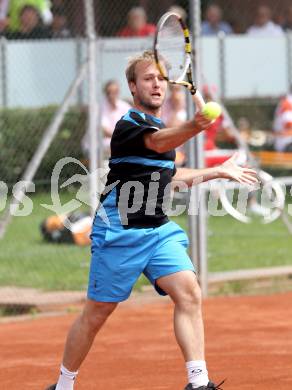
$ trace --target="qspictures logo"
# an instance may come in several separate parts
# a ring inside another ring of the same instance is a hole
[[[154,215],[157,203],[160,174],[159,172],[153,172],[145,193],[145,184],[140,181],[128,181],[122,183],[118,180],[106,186],[106,179],[108,171],[107,167],[97,169],[95,172],[89,172],[86,166],[76,159],[71,157],[64,157],[57,162],[52,172],[50,184],[50,191],[51,203],[40,205],[57,215],[70,214],[85,205],[90,207],[94,201],[97,206],[101,194],[108,195],[114,188],[119,187],[119,197],[117,205],[123,224],[127,225],[130,213],[136,213],[143,207],[144,215]],[[160,201],[160,205],[164,213],[170,216],[178,216],[184,213],[188,215],[198,215],[200,202],[205,201],[208,215],[220,217],[229,214],[240,220],[240,217],[245,222],[250,205],[256,198],[257,206],[262,212],[263,222],[268,223],[273,221],[279,216],[279,212],[285,203],[286,187],[282,184],[278,194],[274,192],[270,182],[263,185],[257,184],[251,186],[243,185],[225,180],[217,180],[199,184],[200,191],[197,191],[197,180],[190,189],[183,181],[172,182],[165,186],[162,202]],[[12,200],[10,212],[13,216],[22,217],[30,215],[33,210],[33,199],[29,195],[35,192],[35,184],[31,182],[20,181],[12,187]],[[76,164],[79,170],[83,171],[62,182],[61,178],[63,169],[70,164]],[[5,183],[0,181],[0,211],[5,209],[8,199],[8,187]],[[61,193],[69,187],[75,189],[73,197],[67,202],[62,201]],[[98,207],[100,216],[109,225],[109,219],[101,202]],[[96,183],[96,192],[92,193],[91,182]],[[288,204],[288,213],[292,216],[292,205]],[[176,199],[183,199],[182,203]],[[292,188],[289,192],[292,196]]]

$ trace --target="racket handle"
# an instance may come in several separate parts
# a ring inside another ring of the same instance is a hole
[[[201,94],[197,89],[196,92],[193,96],[192,94],[192,97],[193,101],[196,106],[197,107],[199,111],[201,111],[205,105],[205,102]]]

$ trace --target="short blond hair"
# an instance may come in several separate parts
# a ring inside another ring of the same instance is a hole
[[[136,80],[136,74],[135,72],[137,64],[145,61],[150,63],[155,62],[155,57],[153,51],[149,50],[146,50],[141,54],[134,56],[130,58],[125,72],[128,83],[137,81]]]

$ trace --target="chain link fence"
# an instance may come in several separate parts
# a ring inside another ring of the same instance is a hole
[[[61,204],[79,199],[72,222],[88,217],[90,210],[87,182],[81,198],[80,190],[84,183],[67,183],[76,173],[82,176],[89,167],[89,108],[91,104],[89,98],[90,84],[88,80],[88,33],[85,6],[87,0],[48,0],[2,1],[0,3],[0,215],[6,231],[0,242],[0,313],[12,312],[84,299],[90,258],[90,251],[87,228],[77,237],[62,228],[63,215],[56,219],[51,209],[52,174],[57,162],[68,157],[75,159],[64,165],[60,171],[58,185]],[[210,37],[203,37],[202,52],[205,85],[215,89],[215,94],[225,102],[238,126],[247,134],[260,135],[252,130],[262,130],[267,147],[273,149],[270,139],[275,107],[281,95],[287,93],[292,80],[292,40],[288,32],[282,40],[272,42],[278,56],[269,55],[271,42],[267,37],[259,44],[250,42],[251,51],[240,60],[241,68],[233,60],[238,57],[237,44],[242,51],[242,36],[254,22],[254,9],[260,2],[244,5],[239,1],[217,1],[220,17],[226,23],[214,35],[209,25],[203,23],[203,32]],[[162,0],[158,2],[144,0],[112,1],[96,1],[88,3],[94,17],[96,36],[96,64],[97,83],[96,98],[99,106],[98,129],[112,125],[102,113],[105,108],[104,101],[118,94],[125,104],[123,109],[132,104],[124,73],[128,56],[152,48],[155,25],[160,16],[171,7],[182,14],[190,25],[189,1]],[[226,234],[210,242],[210,270],[217,271],[222,268],[219,260],[224,256],[228,259],[223,269],[248,268],[252,265],[236,254],[235,266],[228,261],[235,254],[225,248],[223,254],[215,247],[232,234],[228,229]],[[17,212],[20,216],[12,216],[10,223],[5,224],[5,217],[21,180],[30,178],[26,196],[20,202]],[[290,1],[270,2],[274,21],[286,28],[291,22],[284,16]],[[105,131],[98,144],[99,165],[108,157],[109,136]],[[259,74],[250,81],[254,70],[264,66],[273,57],[264,79],[259,79]],[[202,14],[205,21],[216,16],[217,8],[213,9],[214,15],[209,16],[211,2],[202,2]],[[260,256],[262,242],[257,244],[256,258],[262,257],[259,266],[270,265],[267,252]],[[210,221],[209,234],[223,232],[216,221]],[[279,220],[277,229],[283,242],[288,238]],[[230,139],[223,138],[218,141],[219,146],[226,148]],[[285,253],[279,264],[290,264],[289,255]],[[178,220],[187,227],[187,215]],[[276,75],[270,69],[281,66]],[[277,257],[278,250],[273,248],[273,259]],[[247,72],[244,83],[240,72]],[[261,148],[263,144],[254,143],[255,148]],[[258,56],[258,46],[264,55]],[[267,235],[272,235],[274,230],[270,228]],[[216,34],[222,29],[225,35]],[[243,236],[248,233],[242,228]]]

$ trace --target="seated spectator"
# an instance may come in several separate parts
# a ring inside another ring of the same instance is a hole
[[[204,150],[207,152],[205,162],[207,166],[212,166],[223,162],[229,158],[231,154],[221,154],[217,146],[217,140],[227,142],[234,147],[234,139],[229,129],[229,125],[227,119],[226,121],[222,113],[210,126],[204,133]],[[162,108],[162,119],[166,127],[171,127],[178,126],[187,120],[187,118],[185,90],[181,86],[171,85],[169,89],[170,93],[165,102]],[[179,166],[184,166],[186,162],[186,157],[185,144],[176,149],[176,164]],[[215,86],[208,87],[210,86],[205,85],[202,90],[205,100],[208,101],[213,100],[212,94],[217,90]],[[211,156],[207,153],[212,151]]]
[[[51,4],[49,0],[9,0],[9,31],[20,31],[20,13],[24,6],[30,6],[35,8],[38,12],[42,22],[46,26],[51,24],[52,20]]]
[[[1,36],[3,32],[7,29],[9,22],[8,16],[8,12],[9,0],[0,0],[0,36]]]
[[[274,144],[276,151],[283,152],[292,152],[292,92],[281,99],[275,111],[273,128],[275,136]]]
[[[292,30],[292,5],[290,5],[287,10],[285,14],[285,22],[283,26],[283,29],[288,32],[291,32]]]
[[[212,36],[216,35],[220,32],[224,32],[226,34],[230,34],[233,32],[231,26],[226,22],[222,21],[222,12],[221,8],[217,5],[215,4],[211,4],[207,9],[205,15],[205,19],[202,23],[202,34],[205,35]]]
[[[155,25],[147,23],[147,18],[145,10],[141,7],[134,7],[129,11],[127,19],[127,26],[120,30],[117,35],[123,37],[141,37],[150,35],[154,34],[156,29]]]
[[[109,80],[105,85],[104,90],[105,98],[102,104],[101,110],[102,114],[101,121],[101,125],[104,137],[103,140],[103,149],[105,157],[110,157],[110,145],[111,137],[115,127],[116,123],[131,107],[128,103],[124,101],[119,98],[120,90],[119,83],[114,80]],[[89,141],[87,133],[82,141],[82,147],[85,153],[88,153],[89,149]]]
[[[68,38],[72,36],[72,35],[68,27],[68,23],[67,18],[65,11],[63,7],[53,7],[52,9],[53,15],[53,19],[52,24],[50,29],[52,38]]]
[[[177,85],[169,85],[169,94],[165,101],[165,102],[162,108],[162,119],[166,127],[172,127],[177,126],[185,122],[187,118],[186,105],[185,91],[181,86]]]
[[[234,147],[234,139],[232,133],[230,129],[230,125],[227,118],[225,118],[222,112],[221,115],[212,122],[212,123],[204,133],[205,142],[204,143],[204,149],[207,151],[214,150],[218,150],[218,144],[223,144],[226,146],[228,143],[228,147]],[[209,85],[205,84],[202,88],[203,97],[206,102],[213,101],[215,96],[217,92],[217,88],[216,85]]]
[[[281,27],[272,21],[272,13],[271,9],[267,6],[266,5],[262,5],[260,6],[259,6],[256,13],[255,24],[248,28],[247,33],[248,35],[257,36],[279,36],[283,35],[283,31]]]
[[[187,120],[186,100],[185,91],[181,86],[177,85],[169,85],[169,93],[163,105],[162,109],[162,113],[161,117],[166,127],[174,127],[180,125]],[[176,150],[176,161],[177,166],[184,166],[186,161],[185,145],[180,145]]]
[[[240,117],[237,122],[237,128],[239,131],[241,137],[245,143],[249,144],[251,139],[252,131],[250,121],[245,117]]]
[[[42,22],[38,11],[35,7],[31,6],[25,6],[21,9],[20,16],[20,27],[19,31],[11,32],[7,32],[6,37],[9,39],[46,39],[50,38],[50,34],[47,28],[42,25]]]

